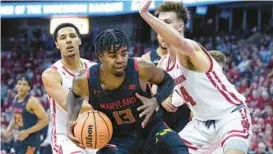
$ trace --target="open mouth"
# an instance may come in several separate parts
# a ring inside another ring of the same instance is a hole
[[[75,48],[73,46],[69,46],[65,49],[69,50],[73,50]]]
[[[126,67],[122,66],[118,66],[120,67],[115,67],[115,69],[119,71],[124,69]]]

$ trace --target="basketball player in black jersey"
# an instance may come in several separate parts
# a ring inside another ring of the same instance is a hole
[[[165,126],[162,118],[159,112],[154,112],[158,107],[171,93],[174,86],[174,82],[170,76],[166,72],[150,63],[132,58],[128,58],[129,41],[121,31],[113,29],[109,29],[100,33],[94,41],[95,50],[101,63],[92,66],[88,69],[80,72],[75,76],[71,90],[68,95],[67,99],[68,117],[69,121],[68,126],[68,137],[78,145],[81,146],[79,140],[73,136],[73,128],[82,104],[81,100],[88,96],[89,102],[95,110],[103,111],[110,119],[113,125],[113,135],[109,144],[115,145],[116,148],[106,146],[96,153],[111,154],[130,154],[139,153],[139,147],[142,143],[151,145],[145,149],[142,149],[141,153],[154,154],[152,153],[163,154],[181,154],[188,153],[186,146],[181,140],[177,133]],[[147,82],[155,84],[159,87],[158,93],[152,98],[150,91],[146,87]]]
[[[36,97],[30,96],[29,91],[31,88],[31,84],[30,80],[26,77],[22,77],[18,79],[16,86],[17,94],[12,105],[13,109],[13,113],[12,118],[8,127],[3,135],[7,137],[11,135],[12,128],[16,125],[19,130],[19,134],[16,139],[15,146],[15,154],[36,154],[40,147],[40,130],[45,127],[48,123],[48,117],[44,109],[44,108]]]

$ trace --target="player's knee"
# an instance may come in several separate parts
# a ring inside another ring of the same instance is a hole
[[[226,154],[247,154],[248,149],[248,145],[243,141],[238,139],[231,139],[233,140],[229,140],[229,142],[225,144],[224,148],[223,146],[224,152]]]

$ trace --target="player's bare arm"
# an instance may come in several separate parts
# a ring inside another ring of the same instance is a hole
[[[42,76],[42,80],[45,88],[50,97],[52,97],[55,101],[57,103],[65,110],[67,110],[66,101],[67,94],[66,90],[62,87],[62,79],[59,73],[55,70],[51,68],[50,68],[43,72]],[[81,112],[84,112],[89,110],[93,108],[88,104],[85,102],[82,107],[81,110]]]
[[[32,127],[28,129],[28,130],[30,134],[38,131],[45,127],[48,123],[49,121],[48,116],[44,108],[40,102],[36,97],[31,97],[27,105],[28,110],[37,116],[38,120],[37,124],[36,124]]]
[[[138,110],[145,110],[140,114],[140,118],[141,117],[145,115],[145,118],[142,124],[143,128],[148,122],[154,111],[164,100],[168,98],[168,96],[172,93],[174,86],[174,82],[170,75],[162,69],[158,67],[157,68],[154,64],[144,61],[146,60],[139,60],[138,62],[139,72],[139,76],[142,81],[147,82],[154,84],[158,86],[158,90],[156,95],[150,99],[144,97],[137,94],[137,97],[145,104],[138,108]]]
[[[141,16],[168,44],[168,51],[171,52],[175,52],[182,56],[188,56],[190,61],[191,64],[192,62],[193,68],[189,68],[185,63],[185,59],[180,58],[179,61],[180,59],[181,65],[182,64],[189,69],[194,70],[198,72],[204,72],[208,70],[210,66],[210,61],[209,59],[202,50],[200,46],[194,41],[185,38],[175,29],[169,25],[162,21],[157,18],[147,11],[151,3],[151,0],[143,0],[141,8],[140,6],[139,12]]]
[[[84,69],[86,70],[82,70],[75,75],[71,89],[68,94],[66,102],[68,111],[68,137],[77,145],[81,147],[83,147],[80,143],[79,139],[75,138],[73,134],[73,130],[75,123],[76,119],[77,119],[80,112],[80,110],[83,104],[83,99],[84,101],[85,97],[89,96],[88,81],[87,77],[88,69]]]
[[[61,86],[62,82],[62,79],[59,73],[55,70],[51,68],[50,68],[46,70],[45,70],[42,75],[42,81],[47,92],[49,96],[53,98],[58,105],[60,105],[64,110],[68,110],[66,108],[66,99],[67,93],[63,87]]]

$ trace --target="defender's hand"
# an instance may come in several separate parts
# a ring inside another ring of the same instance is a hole
[[[149,11],[150,4],[152,3],[152,0],[141,0],[140,4],[139,13],[141,14]]]
[[[177,107],[172,104],[172,100],[171,97],[168,97],[167,99],[163,101],[161,105],[166,111],[171,112],[175,112],[179,109]]]
[[[142,101],[143,105],[141,106],[137,109],[138,111],[143,110],[145,111],[141,112],[139,116],[140,118],[144,116],[145,114],[145,118],[141,124],[142,126],[142,128],[144,128],[150,119],[153,114],[153,113],[158,107],[159,106],[155,98],[154,97],[150,99],[140,95],[137,93],[136,92],[136,97],[140,100]]]
[[[73,132],[75,124],[76,124],[76,121],[69,121],[68,124],[68,128],[67,135],[68,137],[73,143],[82,148],[84,148],[84,147],[78,138],[75,137]]]

